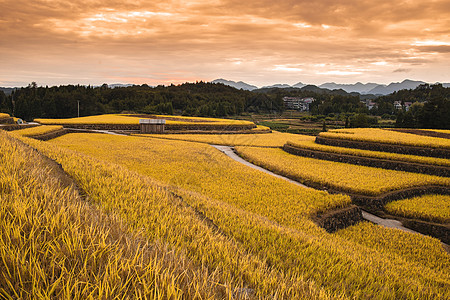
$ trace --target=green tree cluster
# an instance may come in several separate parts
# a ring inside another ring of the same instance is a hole
[[[191,116],[220,117],[232,115],[238,115],[244,112],[259,112],[282,111],[284,108],[280,99],[264,94],[253,93],[249,91],[240,90],[221,84],[199,82],[177,85],[150,87],[146,85],[110,88],[105,84],[99,87],[74,85],[47,87],[38,87],[35,83],[17,90],[11,95],[7,97],[0,93],[0,108],[6,112],[12,111],[8,105],[14,98],[15,104],[14,115],[29,121],[35,118],[69,118],[78,116],[78,102],[80,109],[80,116],[124,112],[171,114],[176,113]]]

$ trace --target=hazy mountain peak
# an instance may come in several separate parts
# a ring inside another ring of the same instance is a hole
[[[210,82],[213,83],[220,83],[226,85],[231,86],[237,89],[250,90],[250,91],[259,88],[257,87],[258,86],[250,85],[242,81],[237,82],[220,78],[221,79],[216,79]]]

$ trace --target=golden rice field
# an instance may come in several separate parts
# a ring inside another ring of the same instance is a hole
[[[86,117],[63,119],[36,119],[33,121],[46,125],[55,125],[78,124],[139,124],[139,120],[145,118],[138,115],[135,116],[127,114],[105,114],[107,115],[86,116]],[[184,124],[215,125],[253,125],[255,124],[249,121],[225,119],[192,117],[159,115],[152,115],[152,117],[165,119],[167,124]]]
[[[440,129],[442,130],[436,129],[424,129],[424,130],[436,132],[440,133],[449,134],[450,134],[450,130],[446,130]]]
[[[0,119],[3,118],[8,118],[11,116],[8,114],[4,113],[0,113]]]
[[[59,125],[42,125],[44,126],[40,126],[22,129],[16,131],[16,133],[23,136],[28,137],[36,136],[51,133],[63,129],[63,126]]]
[[[319,136],[328,138],[341,139],[360,141],[375,142],[402,145],[412,146],[433,147],[450,149],[450,139],[440,138],[425,136],[420,136],[413,134],[374,128],[354,128],[352,129],[342,129],[332,130],[325,132],[321,132]]]
[[[151,241],[142,237],[142,233],[131,230],[116,213],[107,213],[104,209],[82,199],[75,188],[70,185],[58,169],[49,165],[49,161],[31,149],[0,131],[0,216],[0,299],[113,299],[164,298],[178,299],[184,297],[192,298],[196,297],[205,298],[224,295],[224,289],[212,283],[223,280],[218,275],[194,264],[185,254],[171,247],[163,241]],[[166,192],[153,188],[151,193],[145,194],[154,201],[171,201]]]
[[[391,202],[387,204],[385,207],[387,211],[393,214],[407,217],[427,220],[442,223],[450,223],[450,195],[425,195],[423,196]]]
[[[217,145],[238,146],[236,145],[245,146],[272,147],[281,147],[290,140],[300,143],[310,141],[314,141],[316,137],[304,135],[298,135],[273,131],[272,133],[258,134],[222,134],[218,135],[208,134],[153,134],[137,135],[140,136],[173,140],[197,142]]]
[[[450,295],[449,255],[442,248],[438,240],[406,233],[402,236],[393,233],[390,238],[392,245],[397,243],[397,247],[377,243],[379,236],[390,232],[378,226],[379,232],[365,232],[373,244],[367,245],[354,240],[359,232],[350,237],[327,233],[315,225],[304,214],[289,213],[295,221],[277,215],[284,211],[278,207],[286,204],[281,195],[266,193],[261,200],[259,190],[269,189],[271,183],[267,176],[259,172],[248,172],[235,166],[226,156],[206,145],[177,141],[98,135],[70,134],[47,143],[20,137],[24,141],[61,164],[65,171],[75,179],[98,209],[113,214],[122,220],[132,232],[139,232],[150,242],[167,243],[170,248],[185,254],[190,260],[193,272],[201,270],[193,289],[200,293],[196,298],[245,298],[244,292],[254,299],[413,299],[447,299]],[[213,192],[201,182],[210,176],[219,181],[214,184],[225,196]],[[238,200],[229,198],[227,189],[240,189],[246,187]],[[298,204],[312,197],[307,189],[298,189]],[[240,180],[246,180],[247,184],[236,185],[240,174],[229,173],[232,170],[246,173]],[[194,298],[187,287],[178,290],[184,298]],[[340,199],[325,193],[317,194],[331,202]],[[421,248],[420,257],[412,257],[410,248]],[[181,176],[177,180],[173,174],[162,172],[167,169]],[[151,178],[166,182],[169,186],[162,185]],[[262,199],[269,209],[262,209]],[[181,152],[168,151],[181,147]],[[78,148],[78,142],[86,145]],[[180,196],[174,198],[171,191]]]
[[[450,166],[450,159],[438,158],[422,156],[400,154],[394,153],[384,152],[378,151],[362,150],[358,149],[324,145],[316,143],[312,140],[307,140],[303,141],[288,141],[287,144],[296,147],[305,149],[322,151],[340,154],[351,155],[372,158],[401,161],[408,162],[426,164],[444,166]]]
[[[384,228],[373,224],[369,222],[361,222],[356,225],[337,231],[336,235],[379,251],[386,251],[390,253],[399,255],[411,261],[415,261],[419,264],[424,264],[431,268],[444,271],[450,269],[450,263],[447,258],[447,254],[442,252],[435,255],[434,260],[427,257],[428,253],[433,252],[434,245],[430,237],[425,237],[419,234],[412,234],[391,228]]]
[[[418,186],[429,185],[439,185],[450,186],[450,178],[414,173],[404,172],[371,167],[361,166],[298,156],[287,153],[280,149],[252,147],[245,147],[241,146],[234,149],[245,159],[255,164],[278,173],[305,183],[319,184],[334,189],[347,192],[369,195],[378,195],[385,192]]]
[[[324,192],[303,188],[278,179],[247,167],[225,156],[221,152],[207,144],[127,136],[117,136],[85,133],[64,135],[48,142],[53,144],[74,150],[112,162],[118,162],[127,167],[165,183],[185,188],[216,199],[229,202],[257,213],[265,212],[269,214],[279,222],[295,223],[299,215],[309,215],[332,208],[345,206],[350,203],[350,197],[342,195],[330,195]],[[277,204],[268,205],[269,201]],[[303,195],[300,200],[299,194]]]

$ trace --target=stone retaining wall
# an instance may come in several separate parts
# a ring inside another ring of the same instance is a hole
[[[450,245],[450,225],[446,224],[438,224],[424,221],[416,220],[408,220],[406,219],[402,221],[404,226],[418,232],[435,237],[439,239],[448,245]]]
[[[69,131],[66,129],[59,129],[61,130],[53,131],[48,133],[35,136],[29,136],[32,138],[39,140],[45,141],[56,138],[63,135],[67,134]]]
[[[450,188],[443,186],[421,186],[419,187],[412,187],[407,189],[389,192],[381,195],[375,196],[369,196],[353,194],[346,193],[351,197],[352,201],[357,204],[365,207],[373,211],[379,210],[383,210],[385,204],[393,201],[425,195],[430,194],[439,194],[450,195]]]
[[[226,125],[204,124],[165,124],[165,133],[169,133],[167,131],[226,131],[231,132],[235,131],[250,130],[257,127],[253,124],[249,125],[232,125],[234,124]],[[140,124],[62,124],[66,128],[84,129],[91,130],[140,130]]]
[[[317,225],[323,228],[328,232],[334,232],[337,230],[345,228],[354,225],[363,220],[361,209],[355,205],[351,205],[351,206],[335,210],[333,210],[317,216],[313,218]]]
[[[15,124],[14,119],[12,117],[9,117],[5,118],[0,118],[0,124]]]
[[[29,128],[35,127],[40,125],[38,124],[21,124],[23,125],[15,124],[8,125],[10,124],[6,125],[0,125],[0,130],[10,131]]]

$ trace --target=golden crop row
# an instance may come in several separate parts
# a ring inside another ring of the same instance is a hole
[[[165,266],[160,266],[161,276],[172,282],[181,285],[176,291],[186,299],[205,299],[246,298],[247,291],[252,298],[271,299],[275,296],[283,298],[311,298],[318,299],[343,298],[340,292],[332,293],[310,281],[306,281],[302,276],[293,274],[289,271],[283,271],[268,264],[265,258],[261,258],[242,248],[239,242],[229,237],[206,222],[199,212],[178,197],[174,196],[162,185],[147,177],[138,174],[115,164],[104,162],[89,156],[55,146],[48,143],[26,138],[20,138],[25,142],[54,159],[63,166],[64,170],[75,179],[91,200],[98,206],[121,219],[129,228],[139,232],[149,240],[149,248],[165,242],[174,253],[159,253],[163,264],[166,258],[176,260],[179,253],[186,253],[190,261],[179,258],[179,264],[186,268],[184,275],[166,271]],[[162,295],[155,298],[166,298],[163,293],[166,286],[157,282]],[[183,198],[189,198],[198,201],[199,197],[188,192]],[[203,203],[209,203],[210,199],[202,198]],[[128,298],[134,298],[132,294]],[[190,281],[189,276],[193,276]]]
[[[408,259],[401,249],[395,255],[386,250],[375,250],[327,233],[302,216],[302,211],[290,206],[291,212],[280,207],[290,204],[283,199],[283,194],[267,193],[260,199],[262,195],[259,191],[272,188],[268,175],[258,172],[248,172],[245,167],[236,168],[237,164],[216,150],[204,145],[193,143],[101,135],[70,134],[56,139],[52,143],[109,160],[109,163],[52,146],[49,142],[26,141],[58,160],[67,172],[78,180],[89,195],[111,211],[119,212],[123,219],[153,236],[172,239],[174,244],[187,246],[189,256],[193,256],[204,264],[219,266],[224,270],[230,270],[249,284],[249,288],[255,289],[255,298],[321,298],[329,296],[335,299],[346,298],[447,298],[450,292],[449,258],[436,239],[422,237],[422,242],[428,245],[425,258],[441,263],[434,268]],[[176,200],[149,203],[143,191],[155,183],[117,166],[111,162],[119,162],[130,169],[166,182],[199,191],[208,197],[174,187],[188,205],[179,205]],[[204,240],[210,229],[198,229],[198,235],[190,236],[191,231],[201,226],[187,220],[190,210],[186,207],[194,207],[202,220],[206,217],[214,232],[225,236],[229,250],[219,247],[217,240]],[[249,252],[265,261],[262,265],[253,263],[238,256]],[[306,189],[297,189],[298,202],[308,201],[309,195]],[[173,205],[172,212],[162,215],[166,205]],[[238,201],[228,197],[241,189]],[[206,179],[213,189],[202,183]],[[284,181],[277,180],[278,184],[283,185]],[[288,214],[288,220],[282,213]],[[330,197],[326,193],[318,193]]]
[[[143,118],[139,116],[116,114],[107,114],[105,115],[89,116],[77,118],[61,119],[36,119],[33,121],[47,125],[52,125],[56,124],[60,125],[69,124],[139,124],[139,120]],[[154,117],[166,119],[166,124],[191,124],[214,125],[252,125],[253,123],[248,121],[225,119],[206,118],[177,116],[154,115]]]
[[[422,136],[406,133],[374,128],[355,128],[353,129],[343,129],[331,130],[327,132],[322,132],[319,134],[321,137],[359,141],[375,142],[413,146],[431,147],[446,148],[450,148],[450,139]]]
[[[17,134],[28,137],[36,136],[54,132],[63,129],[63,126],[59,125],[52,125],[48,126],[44,125],[45,126],[40,126],[22,129],[20,130],[16,130]]]
[[[421,196],[392,202],[387,204],[385,207],[387,211],[393,214],[408,217],[421,219],[443,223],[450,223],[450,195],[425,195]]]
[[[160,134],[138,135],[143,136],[157,138],[173,140],[188,141],[219,145],[235,146],[239,145],[246,146],[271,147],[281,147],[289,140],[297,142],[310,141],[314,141],[315,137],[304,135],[298,135],[273,131],[272,133],[258,134],[220,134],[216,135],[212,134]]]
[[[386,228],[367,222],[361,222],[356,225],[337,231],[335,235],[342,237],[346,239],[376,250],[381,252],[385,252],[396,255],[400,255],[410,261],[425,265],[434,269],[439,269],[444,271],[450,267],[450,262],[448,258],[448,254],[444,252],[436,253],[434,258],[430,260],[429,253],[434,253],[434,245],[431,243],[420,234],[412,234],[399,230],[391,228]]]
[[[446,129],[448,130],[440,129],[422,129],[428,131],[432,131],[442,133],[450,134],[450,130]]]
[[[4,113],[0,113],[0,118],[8,118],[11,116],[8,114]]]
[[[450,186],[450,178],[445,178],[436,176],[405,172],[369,167],[303,157],[289,154],[280,149],[249,147],[236,147],[236,151],[247,160],[251,162],[278,173],[305,183],[310,182],[343,191],[368,195],[378,195],[385,192],[402,189],[410,187],[428,185],[441,185]]]
[[[296,147],[313,150],[342,154],[381,159],[394,160],[416,163],[436,165],[443,166],[450,166],[450,160],[448,159],[422,156],[408,155],[394,153],[375,151],[357,149],[324,145],[315,143],[313,140],[307,140],[305,141],[295,141],[297,142],[288,141],[287,144]]]
[[[223,155],[221,152],[208,145],[197,143],[125,136],[117,136],[93,134],[70,134],[51,141],[51,143],[66,147],[113,162],[119,162],[126,166],[165,183],[183,187],[206,195],[219,200],[224,200],[237,204],[251,206],[254,212],[269,211],[279,222],[283,218],[294,224],[299,215],[308,215],[333,208],[345,206],[350,203],[350,198],[343,195],[330,195],[324,192],[303,188],[265,174],[247,167]],[[277,199],[278,204],[274,206],[267,206],[267,199]]]
[[[126,225],[118,217],[82,200],[74,187],[68,184],[67,180],[57,167],[53,167],[36,152],[8,136],[0,130],[0,239],[0,299],[118,299],[159,298],[174,299],[199,297],[204,298],[222,294],[223,288],[217,288],[212,282],[221,280],[219,276],[204,269],[196,267],[185,255],[171,248],[161,241],[150,243],[139,234],[130,232]],[[167,196],[163,192],[146,195],[158,201]]]

